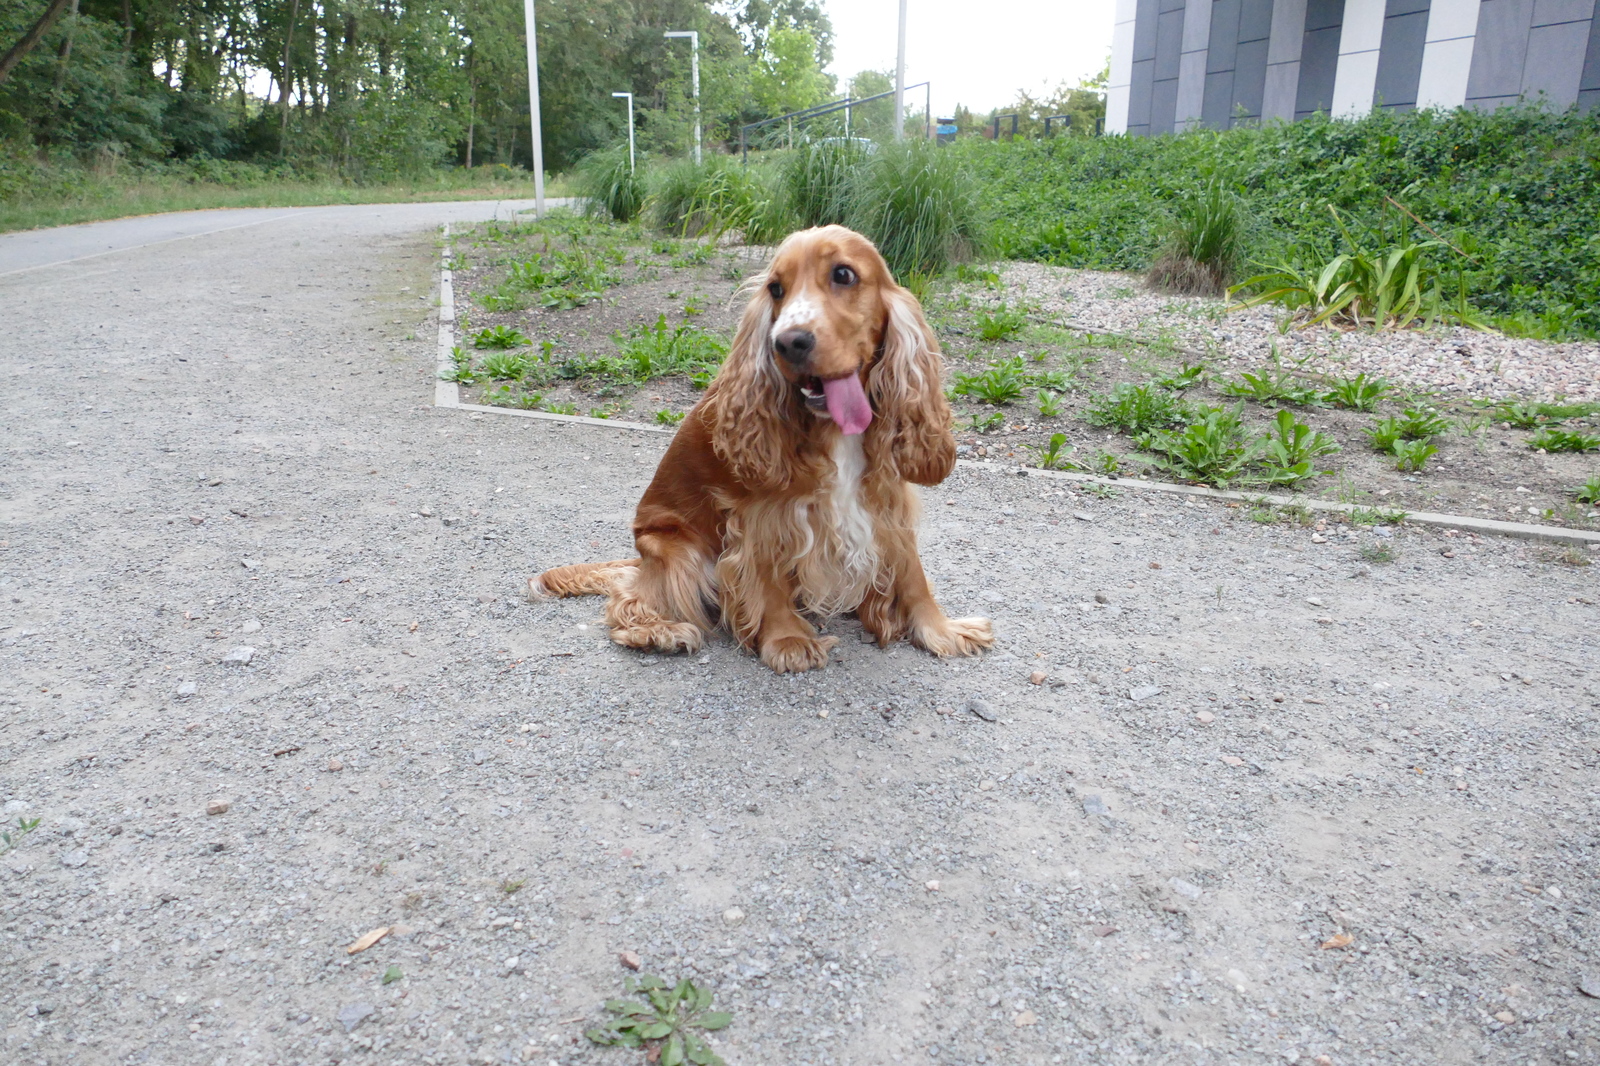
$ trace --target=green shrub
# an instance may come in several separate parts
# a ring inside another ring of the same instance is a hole
[[[864,145],[856,139],[829,138],[805,144],[786,154],[778,163],[779,183],[796,228],[802,228],[847,223],[850,211],[850,195],[861,169],[869,158]]]
[[[848,197],[847,224],[874,241],[896,277],[903,278],[912,273],[938,274],[957,262],[972,258],[985,247],[985,216],[979,191],[961,155],[943,150],[925,140],[909,139],[882,147],[859,172]]]
[[[651,191],[647,206],[652,224],[659,230],[682,237],[716,235],[743,228],[750,220],[758,205],[761,190],[750,170],[731,157],[714,153],[705,156],[701,165],[687,159],[666,164],[650,176]]]
[[[1437,247],[1427,253],[1444,273],[1441,288],[1509,330],[1516,322],[1549,339],[1600,334],[1600,265],[1593,220],[1600,215],[1600,186],[1593,164],[1600,155],[1600,110],[1552,110],[1536,103],[1487,111],[1459,107],[1453,111],[1376,109],[1360,119],[1312,119],[1156,137],[1059,138],[1011,143],[960,141],[946,150],[961,154],[977,174],[986,201],[994,209],[993,240],[996,254],[1092,269],[1142,270],[1155,259],[1163,236],[1159,222],[1171,202],[1193,187],[1196,174],[1228,173],[1250,217],[1252,253],[1261,260],[1327,263],[1344,239],[1326,203],[1337,208],[1360,247],[1384,250],[1439,236],[1464,254]],[[1302,249],[1321,249],[1316,257],[1299,255]]]
[[[1321,394],[1287,371],[1263,371],[1259,374],[1242,372],[1239,379],[1217,385],[1217,392],[1229,397],[1245,399],[1264,404],[1288,403],[1302,405],[1315,404],[1321,402]]]
[[[1393,390],[1386,380],[1380,377],[1369,379],[1364,371],[1352,377],[1348,376],[1336,380],[1322,399],[1338,407],[1365,412],[1375,410],[1379,402]]]
[[[1214,176],[1196,191],[1178,199],[1163,247],[1147,274],[1147,283],[1162,291],[1190,295],[1222,296],[1235,278],[1242,260],[1245,240],[1245,214],[1240,200],[1224,179]]]
[[[1155,456],[1153,465],[1183,479],[1224,487],[1243,478],[1262,452],[1262,443],[1251,439],[1242,422],[1242,404],[1230,408],[1210,407],[1200,419],[1177,431],[1161,431],[1145,434],[1136,441],[1139,447]]]
[[[1517,428],[1530,429],[1553,423],[1559,423],[1571,418],[1579,418],[1600,412],[1600,403],[1566,403],[1505,401],[1490,408],[1490,413],[1494,420],[1508,423]]]
[[[608,218],[617,222],[629,222],[638,216],[645,202],[644,174],[631,164],[626,144],[609,149],[591,153],[580,162],[575,171],[575,191],[589,214]]]
[[[1402,471],[1421,471],[1429,458],[1437,452],[1438,448],[1427,439],[1395,441],[1392,446],[1392,454],[1396,457],[1395,469]]]
[[[1091,396],[1083,418],[1092,425],[1111,426],[1130,433],[1143,433],[1184,423],[1192,416],[1189,408],[1173,393],[1154,383],[1139,384],[1119,383],[1108,393]]]
[[[532,365],[527,353],[514,351],[498,351],[484,358],[480,367],[481,373],[492,380],[511,380],[520,381],[527,373]]]
[[[514,327],[501,325],[481,330],[473,336],[473,347],[480,349],[507,349],[533,345],[533,341]]]
[[[1594,506],[1600,506],[1600,475],[1592,475],[1585,482],[1573,491],[1574,496],[1582,503]]]
[[[1341,451],[1340,447],[1334,439],[1297,421],[1290,411],[1278,411],[1273,427],[1262,440],[1261,461],[1265,469],[1265,480],[1270,483],[1295,485],[1330,471],[1314,469],[1316,458]]]
[[[997,365],[977,374],[955,374],[952,389],[955,395],[973,395],[987,404],[998,405],[1008,403],[1022,395],[1027,381],[1020,360],[1012,360]]]

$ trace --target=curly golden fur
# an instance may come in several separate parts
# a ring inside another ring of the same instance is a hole
[[[554,568],[528,581],[531,596],[607,594],[607,623],[617,644],[669,652],[698,650],[717,619],[778,673],[823,667],[837,638],[821,635],[801,611],[821,619],[853,609],[881,647],[905,637],[938,656],[973,655],[993,645],[990,622],[982,618],[949,619],[936,601],[917,554],[918,503],[913,484],[937,485],[954,469],[955,449],[938,345],[914,297],[895,283],[873,244],[844,227],[830,226],[795,233],[781,244],[767,270],[749,282],[750,299],[728,357],[705,396],[684,421],[639,505],[633,528],[639,558]],[[871,404],[864,432],[850,434],[832,417],[834,386]]]

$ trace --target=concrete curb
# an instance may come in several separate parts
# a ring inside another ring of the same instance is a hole
[[[1309,510],[1348,514],[1361,510],[1382,510],[1349,504],[1277,495],[1255,494],[1131,478],[1114,479],[1064,471],[1055,471],[962,459],[956,462],[961,469],[993,471],[1006,476],[1022,476],[1142,491],[1152,491],[1246,503],[1264,503],[1277,506],[1298,505]],[[1581,545],[1600,550],[1600,533],[1472,517],[1424,512],[1402,512],[1407,523],[1539,542]],[[465,410],[477,416],[489,414],[593,426],[613,430],[672,434],[671,428],[647,424],[462,403],[458,384],[440,378],[436,383],[434,406]],[[450,264],[449,223],[442,230],[445,241],[440,265],[439,328],[439,375],[453,370],[454,327],[453,280]]]
[[[1280,506],[1295,505],[1314,511],[1349,514],[1358,510],[1387,511],[1404,515],[1403,522],[1520,539],[1600,547],[1600,533],[1539,525],[1429,512],[1408,512],[1398,508],[1378,508],[1298,497],[1224,490],[1131,478],[1107,478],[1084,474],[964,460],[957,460],[962,468],[991,470],[1006,476],[1024,476],[1134,490],[1153,491],[1232,501]]]

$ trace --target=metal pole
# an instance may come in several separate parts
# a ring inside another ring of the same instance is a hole
[[[898,42],[895,87],[894,126],[894,136],[897,141],[903,138],[904,116],[904,91],[907,9],[907,0],[900,0],[899,7]]]
[[[924,139],[932,140],[934,135],[933,128],[933,121],[931,115],[931,81],[925,84],[925,128]]]
[[[635,169],[635,141],[633,111],[633,94],[629,92],[613,92],[613,98],[626,98],[627,104],[630,169],[631,174]]]
[[[667,38],[687,38],[691,40],[692,85],[695,113],[693,154],[696,165],[702,162],[701,149],[702,131],[698,68],[698,31],[666,31],[663,36]]]
[[[530,109],[532,156],[535,186],[535,217],[542,220],[544,209],[544,191],[542,137],[537,62],[537,50],[534,0],[524,0],[524,6]]]

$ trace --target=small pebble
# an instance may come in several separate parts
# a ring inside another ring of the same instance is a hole
[[[1046,680],[1048,675],[1043,671],[1033,671],[1029,677],[1029,682],[1034,685],[1042,685]]]
[[[231,807],[231,801],[220,799],[213,799],[207,803],[206,812],[209,815],[221,815],[227,813]]]
[[[1216,719],[1215,714],[1209,711],[1203,710],[1196,713],[1195,718],[1201,724],[1212,724]]]
[[[620,963],[625,967],[634,971],[639,971],[642,966],[642,961],[640,957],[637,953],[630,951],[621,951],[618,957]]]
[[[940,890],[940,880],[930,880],[925,882],[925,887],[927,891],[936,892]]]
[[[745,919],[746,915],[741,908],[735,906],[727,909],[723,912],[722,917],[725,924],[732,926],[742,923]]]
[[[1510,1024],[1516,1021],[1516,1015],[1512,1012],[1510,1010],[1497,1012],[1494,1016],[1495,1019],[1505,1024]]]
[[[995,781],[987,779],[982,781],[978,785],[979,791],[992,791],[995,787]]]
[[[339,772],[343,770],[344,766],[343,761],[336,757],[329,759],[326,769],[330,772]]]

